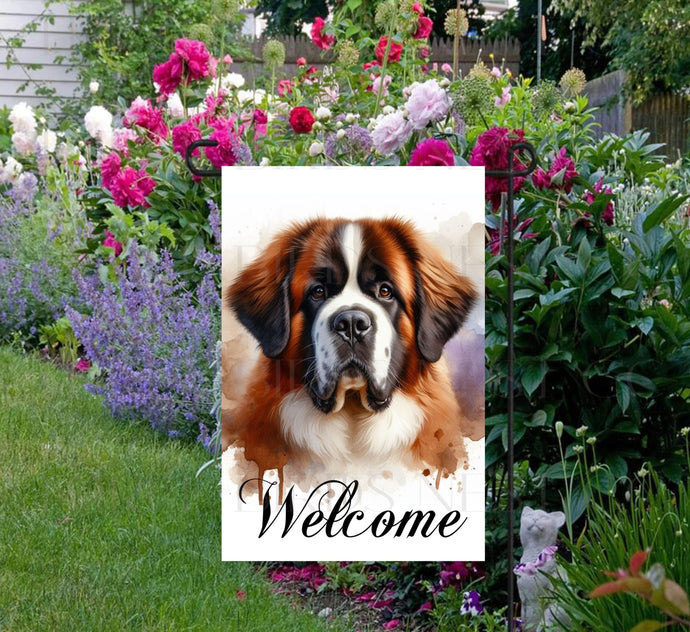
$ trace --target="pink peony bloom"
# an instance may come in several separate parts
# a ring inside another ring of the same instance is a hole
[[[186,122],[174,127],[172,131],[173,150],[183,158],[187,157],[186,156],[187,147],[193,142],[202,138],[201,132],[191,120],[186,121]],[[191,155],[198,156],[199,154],[199,150],[197,147]]]
[[[175,41],[175,51],[185,63],[187,82],[188,84],[193,80],[198,80],[209,76],[215,74],[212,70],[211,56],[204,43],[197,40],[179,39]]]
[[[530,217],[517,225],[517,217],[514,216],[513,224],[514,228],[514,238],[518,240],[526,240],[534,237],[538,234],[533,232],[526,233],[525,230],[532,222],[534,218]],[[501,244],[501,235],[499,229],[491,227],[488,231],[488,241],[487,246],[491,254],[495,255],[500,252]],[[505,219],[503,232],[504,236],[508,234],[508,223]],[[440,579],[442,585],[445,578],[446,582],[455,575],[446,575]],[[459,578],[464,580],[464,577]],[[444,571],[441,572],[443,576]]]
[[[122,252],[123,248],[122,243],[116,240],[113,233],[106,230],[105,233],[105,237],[103,241],[103,246],[105,247],[112,248],[116,257],[118,257]]]
[[[418,20],[416,31],[413,35],[414,39],[427,39],[431,33],[433,26],[433,21],[428,17],[424,16],[420,16]]]
[[[420,3],[415,1],[412,7],[412,11],[416,12],[420,15],[424,14],[423,13],[423,9]]]
[[[370,88],[374,93],[377,96],[385,97],[388,95],[388,88],[393,78],[389,75],[385,75],[383,82],[383,89],[381,86],[381,75],[369,75],[373,80],[372,86]]]
[[[239,144],[239,140],[234,130],[234,125],[232,121],[229,121],[217,126],[215,131],[209,136],[209,140],[214,140],[218,141],[218,145],[214,147],[208,147],[205,151],[207,157],[214,167],[219,168],[226,166],[231,166],[235,164],[237,160],[237,148]]]
[[[539,167],[532,176],[532,182],[534,186],[540,189],[552,188],[553,189],[561,189],[569,194],[572,189],[574,178],[578,176],[573,160],[566,155],[566,148],[562,146],[547,173]]]
[[[307,62],[305,57],[298,57],[296,61],[297,66],[301,67],[302,66],[306,65]]]
[[[454,166],[455,155],[447,141],[432,138],[428,138],[418,143],[412,152],[407,166]]]
[[[111,192],[115,204],[124,208],[128,205],[132,207],[142,206],[146,208],[149,204],[145,197],[150,194],[156,186],[155,182],[147,173],[144,167],[136,171],[133,167],[127,167],[118,173],[111,184]]]
[[[411,123],[403,117],[402,112],[397,111],[379,118],[371,134],[372,141],[377,152],[382,155],[390,155],[398,151],[410,137],[413,131]]]
[[[158,144],[168,136],[168,129],[163,119],[161,110],[152,107],[150,100],[145,100],[138,96],[132,103],[126,112],[123,121],[126,127],[139,126],[146,130],[149,138]]]
[[[278,81],[277,90],[279,95],[284,96],[292,94],[293,82],[289,79],[283,79]]]
[[[229,66],[230,65],[233,63],[233,60],[230,54],[226,54],[223,59],[224,63]]]
[[[121,127],[113,130],[112,144],[113,148],[128,156],[129,154],[128,141],[137,141],[139,137],[135,131],[129,128]]]
[[[603,187],[603,177],[600,177],[594,188],[594,193],[590,191],[585,192],[583,198],[590,206],[595,200],[597,195],[601,193],[611,195],[613,192],[609,186]],[[601,221],[610,226],[613,225],[615,217],[615,213],[613,201],[609,201],[601,216]]]
[[[112,152],[105,157],[101,162],[100,166],[101,172],[102,185],[105,189],[110,190],[113,181],[121,169],[121,158],[116,152]]]
[[[183,61],[177,53],[173,52],[167,61],[162,64],[154,66],[152,77],[153,81],[158,85],[158,90],[163,95],[168,95],[174,93],[182,81],[184,69]]]
[[[311,38],[314,45],[323,50],[329,50],[335,41],[335,37],[331,35],[327,35],[323,33],[323,28],[326,22],[320,17],[316,17],[311,28]]]
[[[443,63],[441,67],[442,72],[447,73],[451,73],[452,71],[452,67],[451,65],[447,63]]]
[[[75,370],[81,372],[87,372],[91,367],[91,363],[88,359],[84,358],[80,358],[76,363],[74,367]]]
[[[444,89],[440,87],[435,79],[431,79],[414,87],[406,104],[409,115],[409,119],[414,129],[422,129],[432,122],[438,121],[447,115],[450,107],[450,101],[447,94]]]
[[[487,170],[504,170],[508,168],[509,148],[524,139],[524,130],[511,130],[499,127],[492,127],[478,137],[477,142],[471,153],[469,163],[473,166],[485,166]],[[500,205],[501,193],[507,192],[508,183],[507,179],[485,177],[485,197],[492,202],[494,210]],[[514,192],[519,190],[524,182],[524,178],[519,177],[513,179],[514,187]],[[515,155],[513,169],[523,167],[522,162]]]

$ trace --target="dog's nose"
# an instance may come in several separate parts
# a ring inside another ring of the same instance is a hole
[[[346,341],[353,345],[355,341],[361,341],[371,328],[371,319],[365,312],[360,310],[350,309],[341,312],[335,316],[332,325],[334,331]]]

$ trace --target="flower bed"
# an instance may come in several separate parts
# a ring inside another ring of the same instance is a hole
[[[278,42],[267,42],[264,52],[266,74],[249,87],[226,55],[217,60],[202,41],[182,38],[151,72],[156,88],[128,103],[93,105],[84,114],[84,129],[60,129],[60,122],[21,103],[0,126],[11,150],[3,152],[0,180],[0,340],[39,347],[89,375],[113,412],[128,419],[142,418],[171,437],[197,437],[206,444],[216,429],[213,380],[219,376],[214,351],[219,334],[219,181],[191,176],[183,160],[190,143],[205,137],[219,144],[195,150],[194,159],[201,168],[241,165],[373,165],[428,166],[477,165],[494,170],[508,167],[508,147],[524,139],[537,147],[540,165],[531,177],[514,180],[515,207],[516,423],[515,428],[516,480],[521,498],[560,507],[563,482],[569,535],[574,536],[589,505],[624,492],[623,483],[648,465],[672,486],[687,479],[687,465],[677,433],[690,422],[690,246],[687,160],[667,165],[644,133],[597,139],[578,71],[569,71],[558,85],[515,76],[491,55],[464,77],[428,58],[428,20],[423,3],[404,0],[398,11],[390,1],[378,4],[375,34],[356,29],[348,8],[337,11],[331,23],[316,19],[313,28],[314,56],[332,48],[334,62],[322,71],[301,59],[296,76],[281,75],[285,53]],[[508,182],[487,178],[486,331],[487,387],[487,566],[481,593],[492,607],[500,607],[510,561],[504,560],[506,491],[505,480],[507,365],[507,262],[503,250],[507,227],[500,214]],[[355,599],[375,592],[383,623],[406,619],[448,629],[459,624],[463,606],[478,611],[467,580],[454,589],[437,590],[443,569],[437,565],[321,567],[302,582],[303,569],[279,571],[315,591],[352,590]],[[467,27],[462,14],[449,13],[446,27],[457,37]],[[388,595],[389,581],[401,586],[408,577],[411,593]],[[598,476],[586,482],[574,473],[593,467]]]

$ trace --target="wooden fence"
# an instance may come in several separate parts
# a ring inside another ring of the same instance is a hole
[[[459,68],[465,76],[480,57],[487,65],[491,65],[489,54],[493,52],[495,62],[499,64],[504,63],[516,77],[520,73],[520,45],[517,40],[487,41],[466,38],[461,44],[460,51]],[[301,57],[305,58],[309,64],[321,68],[333,60],[332,51],[328,51],[322,56],[320,52],[305,35],[295,37],[277,37],[286,46],[286,61],[280,72],[280,76],[291,77],[297,72],[296,60]],[[244,75],[248,83],[252,83],[254,78],[263,72],[263,64],[261,60],[262,49],[267,39],[262,37],[247,42],[251,54],[244,56],[236,56],[231,70]],[[453,56],[453,41],[446,39],[432,39],[430,43],[430,60],[440,65],[444,63],[452,64]],[[361,58],[362,63],[370,60]]]
[[[634,106],[624,98],[623,89],[626,74],[620,70],[589,82],[585,89],[590,105],[599,108],[594,116],[601,126],[598,131],[600,137],[607,133],[613,133],[620,136],[639,129],[645,129],[650,132],[650,141],[666,145],[660,151],[672,159],[676,159],[678,155],[690,151],[690,100],[679,95],[669,94],[657,94],[649,96],[640,106]]]

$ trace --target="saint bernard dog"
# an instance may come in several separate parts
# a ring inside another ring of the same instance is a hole
[[[397,460],[430,475],[447,476],[464,463],[463,414],[452,388],[448,369],[442,356],[444,345],[459,330],[476,298],[475,288],[409,222],[397,218],[349,220],[319,218],[292,225],[275,237],[258,258],[244,268],[225,293],[226,304],[258,342],[262,352],[250,376],[245,398],[236,409],[224,412],[222,429],[223,449],[231,445],[244,450],[244,457],[258,465],[260,479],[265,471],[277,469],[282,478],[283,466],[319,462],[329,470],[349,465],[383,466]]]

